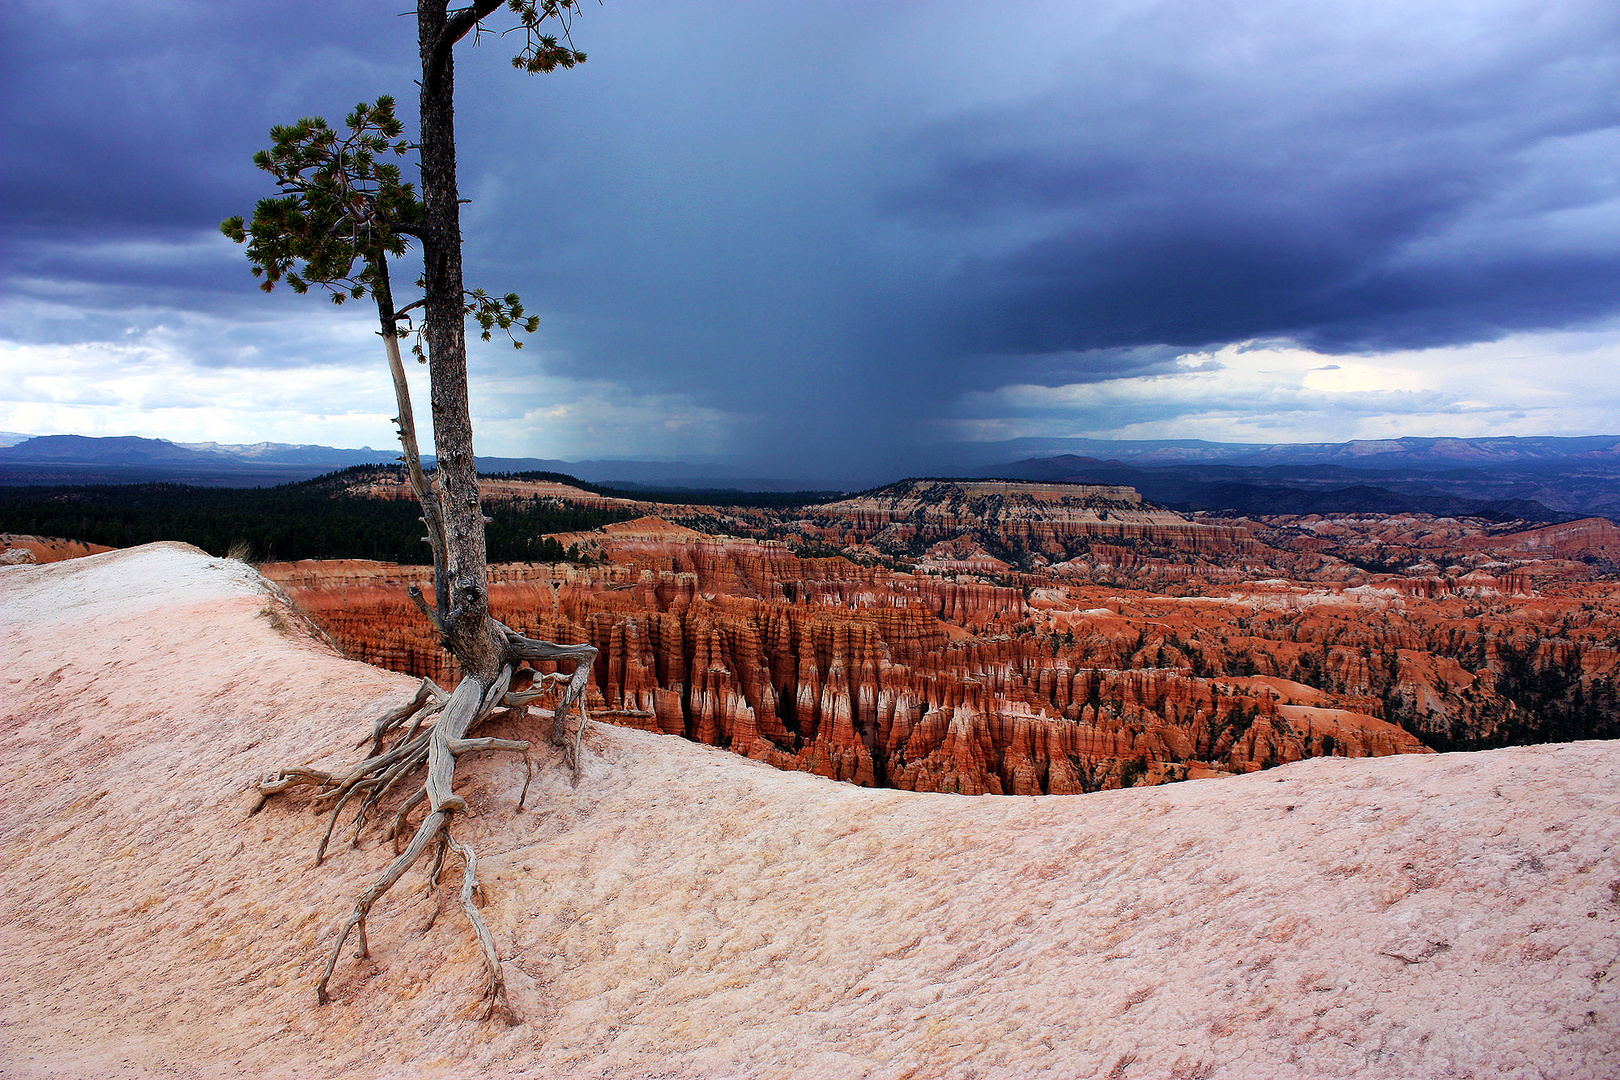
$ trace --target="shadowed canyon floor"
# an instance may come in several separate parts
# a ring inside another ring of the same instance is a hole
[[[577,790],[555,757],[539,756],[529,812],[514,813],[521,763],[471,759],[458,774],[488,896],[485,908],[523,1024],[510,1028],[473,1021],[481,966],[472,931],[413,874],[378,906],[369,961],[342,959],[327,1008],[312,993],[331,934],[388,854],[369,843],[310,866],[321,819],[282,805],[248,818],[253,778],[288,761],[346,761],[376,714],[412,690],[411,680],[341,659],[315,640],[248,567],[171,544],[1,571],[0,948],[8,972],[0,1006],[0,1075],[23,1077],[741,1076],[1598,1077],[1620,1068],[1620,743],[1592,742],[1460,754],[1316,759],[1235,778],[1066,797],[978,798],[854,788],[649,732],[594,727]],[[491,734],[540,739],[540,722]]]

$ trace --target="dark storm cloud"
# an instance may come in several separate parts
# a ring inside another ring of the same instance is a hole
[[[1328,352],[1478,343],[1515,331],[1564,327],[1620,310],[1620,233],[1612,159],[1620,144],[1620,26],[1612,9],[1598,6],[1426,8],[1376,41],[1322,13],[1322,33],[1290,50],[1281,5],[1261,5],[1243,27],[1196,5],[1159,5],[1160,34],[1137,24],[1084,50],[1070,84],[1025,102],[954,119],[915,139],[919,178],[890,194],[886,209],[917,227],[960,234],[963,253],[948,287],[957,349],[1032,358],[1005,366],[1006,377],[1050,384],[1088,380],[1092,373],[1050,359],[1153,343],[1192,348],[1259,337],[1287,337]],[[1204,47],[1169,25],[1179,16],[1208,33]],[[1171,60],[1155,51],[1178,41],[1188,49]]]
[[[8,300],[4,336],[34,342],[113,340],[155,320],[153,313],[205,312],[249,327],[261,317],[252,307],[261,304],[240,252],[216,232],[219,219],[249,210],[269,190],[250,160],[272,125],[319,111],[335,115],[394,81],[408,85],[409,26],[396,27],[363,2],[195,4],[146,0],[116,4],[16,2],[6,5],[0,76],[0,288]]]
[[[1158,344],[1145,346],[1101,347],[1077,351],[1039,351],[1027,353],[992,353],[976,355],[957,361],[952,366],[962,380],[986,389],[1014,382],[1050,387],[1193,370],[1182,358],[1186,351],[1179,346]],[[1217,370],[1220,365],[1215,360],[1207,360],[1195,366],[1197,370]]]
[[[1269,222],[1217,231],[1205,223],[1156,234],[1133,230],[1119,237],[1063,236],[1033,246],[1004,259],[973,262],[958,285],[971,314],[961,322],[962,344],[969,349],[1032,355],[1019,377],[1048,386],[1095,377],[1094,371],[1072,370],[1050,358],[1063,350],[1085,353],[1152,341],[1190,348],[1251,338],[1288,337],[1326,353],[1443,346],[1492,340],[1512,331],[1562,327],[1612,314],[1620,305],[1620,257],[1574,252],[1495,253],[1480,262],[1468,257],[1416,269],[1386,267],[1388,252],[1368,236],[1365,247],[1335,250],[1285,222]]]
[[[0,118],[7,136],[0,172],[6,198],[0,204],[0,223],[10,237],[113,234],[195,228],[206,213],[224,216],[264,192],[245,164],[272,124],[291,120],[314,101],[327,101],[324,111],[339,113],[367,94],[383,72],[409,73],[409,53],[399,52],[411,27],[376,18],[375,6],[361,1],[209,4],[132,0],[126,4],[18,1],[6,4]]]
[[[1608,3],[1207,3],[1202,0],[1025,3],[992,11],[960,3],[775,5],[611,0],[585,9],[575,37],[591,58],[582,69],[529,80],[507,67],[510,44],[493,37],[458,54],[458,125],[470,284],[520,292],[545,321],[536,347],[497,359],[504,371],[592,380],[606,396],[679,395],[727,415],[734,446],[762,465],[863,461],[897,455],[965,392],[1022,383],[1053,386],[1175,371],[1179,353],[1261,337],[1345,352],[1487,340],[1515,330],[1567,327],[1620,310],[1620,14]],[[247,211],[268,187],[248,161],[271,125],[316,112],[335,120],[357,101],[390,91],[413,114],[414,22],[375,2],[49,4],[19,0],[3,8],[0,285],[12,302],[2,337],[45,341],[119,332],[147,309],[201,313],[227,327],[205,363],[232,364],[261,304],[239,253],[212,233],[220,217]],[[275,367],[278,347],[270,340],[242,364]],[[301,301],[278,296],[264,309],[286,317]],[[283,362],[310,362],[308,341]]]

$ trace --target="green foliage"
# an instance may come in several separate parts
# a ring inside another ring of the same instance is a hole
[[[609,489],[580,479],[570,474],[546,470],[526,470],[513,472],[495,472],[485,473],[481,471],[479,475],[499,479],[542,481],[557,482],[599,495],[610,496],[616,494]]]
[[[1207,746],[1203,748],[1204,757],[1214,760],[1229,753],[1248,732],[1258,715],[1256,711],[1242,704],[1237,704],[1223,714],[1217,708],[1207,736]]]
[[[426,566],[431,560],[417,504],[412,500],[364,498],[341,494],[327,478],[261,489],[209,488],[164,484],[0,488],[0,532],[62,537],[119,548],[162,540],[186,541],[216,556],[248,554],[259,560],[363,558]],[[582,531],[634,516],[632,511],[577,506],[552,499],[500,504],[489,508],[493,523],[486,528],[489,557],[493,562],[582,560],[576,548],[572,555],[546,533]]]
[[[1132,759],[1122,761],[1120,783],[1121,788],[1127,788],[1135,786],[1137,782],[1149,773],[1149,764],[1145,754]]]
[[[509,0],[506,5],[518,16],[526,37],[525,47],[512,60],[513,66],[530,74],[549,73],[559,68],[571,68],[586,61],[586,55],[573,47],[570,35],[571,20],[580,10],[575,0]],[[542,24],[548,20],[556,21],[562,34],[561,40],[555,35],[545,33]]]
[[[538,316],[524,316],[524,308],[517,294],[509,293],[502,297],[490,297],[481,289],[473,289],[465,295],[464,310],[477,321],[481,329],[481,340],[491,341],[493,329],[498,328],[506,332],[515,348],[522,348],[523,343],[512,334],[513,325],[531,333],[537,330],[540,322]]]
[[[250,224],[238,215],[221,222],[222,233],[239,244],[245,242],[253,274],[264,279],[261,288],[269,292],[282,279],[298,294],[314,285],[327,289],[335,303],[360,298],[379,284],[386,256],[404,254],[407,234],[415,232],[425,217],[412,185],[403,181],[398,166],[378,157],[384,154],[404,155],[412,149],[395,114],[393,98],[384,95],[371,105],[361,102],[346,119],[348,134],[341,135],[318,116],[271,128],[272,148],[256,153],[253,163],[273,176],[282,194],[259,201]]]
[[[1579,739],[1620,737],[1620,696],[1612,679],[1601,677],[1588,679],[1583,672],[1580,649],[1571,646],[1559,661],[1551,650],[1541,650],[1539,640],[1532,639],[1519,649],[1506,640],[1498,642],[1499,673],[1495,684],[1498,692],[1518,707],[1492,740],[1475,740],[1467,749],[1490,746],[1570,741]]]
[[[412,352],[425,361],[420,325],[410,318],[421,300],[395,310],[386,268],[387,257],[404,255],[409,239],[421,234],[426,212],[411,183],[403,182],[399,166],[378,155],[406,155],[416,147],[402,137],[403,126],[394,113],[394,98],[384,95],[373,104],[360,103],[346,118],[347,135],[341,135],[319,116],[271,128],[272,148],[256,153],[253,163],[273,175],[282,194],[259,201],[250,223],[238,215],[221,222],[221,232],[235,242],[246,243],[253,276],[264,278],[261,288],[269,292],[281,280],[300,295],[315,287],[324,288],[336,304],[376,293],[400,337],[414,337]],[[493,297],[481,288],[463,293],[462,310],[480,325],[482,340],[491,340],[495,329],[505,332],[515,348],[523,347],[514,330],[532,333],[539,329],[539,316],[527,315],[516,292]]]

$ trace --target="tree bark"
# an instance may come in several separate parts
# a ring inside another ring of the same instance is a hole
[[[485,537],[471,427],[466,360],[464,296],[454,124],[454,41],[473,26],[458,12],[457,26],[449,26],[448,0],[423,0],[418,9],[419,45],[423,68],[420,102],[421,124],[420,154],[425,224],[424,236],[425,324],[430,373],[430,396],[445,535],[449,609],[442,613],[444,645],[457,659],[465,673],[487,688],[499,674],[504,651],[490,624]]]
[[[412,406],[397,334],[397,313],[393,300],[386,256],[379,255],[369,264],[373,274],[372,289],[378,311],[385,348],[395,389],[398,412],[395,420],[412,489],[423,511],[423,523],[427,533],[425,539],[431,547],[434,571],[435,609],[430,617],[442,636],[449,607],[449,586],[442,504],[436,487],[430,485],[422,469]]]
[[[410,702],[386,712],[372,725],[368,757],[341,775],[297,764],[261,778],[259,807],[272,795],[303,785],[320,789],[314,800],[334,803],[316,858],[320,862],[346,804],[360,799],[350,842],[358,844],[361,828],[399,782],[425,768],[423,787],[400,804],[385,835],[397,842],[408,830],[408,815],[425,801],[429,810],[402,853],[362,892],[335,942],[316,991],[323,1004],[339,957],[350,932],[358,932],[360,955],[367,952],[367,919],[374,904],[436,843],[431,879],[436,888],[444,852],[453,851],[464,859],[461,900],[485,957],[487,1016],[498,1011],[517,1021],[507,1002],[496,944],[475,906],[476,854],[451,833],[453,821],[468,806],[453,790],[457,755],[489,749],[520,753],[529,767],[528,741],[467,736],[499,707],[523,713],[540,691],[508,693],[515,668],[524,663],[573,663],[553,713],[551,736],[578,783],[582,737],[589,719],[583,704],[597,650],[589,645],[563,646],[528,638],[502,625],[490,615],[483,515],[473,448],[466,366],[465,317],[453,118],[453,46],[500,5],[500,0],[480,0],[449,15],[448,0],[423,0],[418,11],[420,51],[423,65],[420,152],[425,223],[418,231],[425,262],[424,330],[429,360],[431,406],[438,463],[436,478],[430,485],[421,467],[385,255],[379,252],[371,263],[374,293],[399,409],[396,421],[412,487],[421,506],[435,565],[435,606],[430,609],[413,587],[411,593],[464,671],[461,683],[448,695],[426,679]],[[566,716],[576,705],[580,716],[572,748],[567,744]],[[390,749],[385,739],[402,727]],[[541,678],[555,684],[560,674]],[[527,772],[519,810],[528,788]]]

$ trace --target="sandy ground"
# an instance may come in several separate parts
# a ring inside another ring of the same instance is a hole
[[[415,873],[377,907],[370,961],[342,960],[329,1007],[315,1005],[313,983],[352,899],[389,857],[373,840],[312,867],[321,821],[293,802],[247,816],[253,777],[282,763],[345,761],[377,712],[411,688],[408,680],[340,659],[298,633],[249,568],[173,544],[0,572],[0,1073],[7,1077],[446,1077],[467,1075],[605,1077],[1614,1077],[1620,1069],[1620,743],[1584,743],[1472,754],[1313,761],[1244,777],[1077,797],[979,798],[864,790],[770,768],[668,737],[601,727],[588,736],[586,777],[572,790],[556,758],[541,755],[529,812],[512,812],[523,768],[503,754],[467,761],[458,787],[473,808],[461,832],[479,850],[491,925],[523,1024],[511,1028],[474,1019],[481,974],[475,940],[450,895],[440,916]]]

